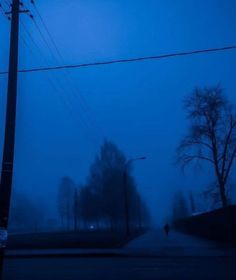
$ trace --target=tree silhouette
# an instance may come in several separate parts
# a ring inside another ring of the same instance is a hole
[[[38,228],[43,225],[44,219],[44,214],[42,208],[39,207],[39,205],[35,204],[26,193],[13,192],[13,201],[10,213],[9,228],[10,231],[15,232],[36,232],[40,229]]]
[[[62,225],[64,228],[66,224],[68,231],[70,228],[70,226],[73,220],[74,214],[74,202],[75,188],[75,184],[71,178],[67,177],[63,177],[61,180],[58,190],[58,199],[57,201],[58,205],[58,209],[61,220]]]
[[[125,198],[124,189],[124,173],[126,162],[127,162],[124,154],[115,144],[109,141],[104,141],[103,145],[102,145],[98,154],[91,165],[89,175],[86,183],[79,194],[78,199],[78,217],[82,220],[85,227],[88,227],[88,223],[92,224],[98,228],[100,224],[110,226],[111,230],[122,230],[125,226],[125,205],[124,196]],[[138,193],[134,179],[131,174],[131,170],[127,169],[127,179],[128,199],[130,223],[133,228],[143,225],[148,222],[148,213],[147,208]]]
[[[95,159],[91,166],[89,175],[87,181],[86,187],[90,192],[90,198],[93,194],[93,201],[90,202],[98,206],[95,210],[97,214],[99,211],[100,218],[109,221],[112,230],[117,227],[118,227],[120,223],[124,222],[124,204],[123,181],[123,172],[126,160],[125,156],[123,154],[116,145],[109,141],[104,141],[99,153],[95,158]],[[96,202],[94,197],[96,196]]]
[[[186,137],[184,137],[177,150],[177,160],[183,167],[195,160],[205,161],[213,165],[221,201],[223,207],[226,207],[228,203],[227,193],[226,189],[230,174],[236,155],[236,116],[232,105],[227,98],[222,88],[218,86],[210,88],[196,88],[190,96],[186,99],[184,104],[190,124],[190,128]]]

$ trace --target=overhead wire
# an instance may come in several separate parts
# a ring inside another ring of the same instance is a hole
[[[158,55],[129,58],[112,60],[104,61],[98,61],[87,63],[66,65],[62,65],[43,67],[39,67],[27,69],[19,69],[18,72],[21,73],[25,73],[40,72],[61,70],[65,70],[77,68],[81,68],[102,66],[106,65],[126,63],[137,62],[152,60],[166,59],[175,57],[196,55],[199,54],[203,54],[215,52],[219,52],[228,51],[236,49],[236,45],[228,45],[230,46],[218,47],[219,48],[200,49],[189,51],[176,52]],[[49,30],[42,17],[33,0],[30,0],[34,7],[38,16],[42,23],[58,56],[57,58],[55,55],[54,51],[48,42],[36,21],[32,15],[31,18],[33,20],[36,27],[43,41],[49,50],[51,54],[56,60],[58,62],[58,57],[64,64],[64,60]],[[0,75],[3,75],[9,73],[6,71],[1,71]],[[61,81],[57,82],[57,86],[64,87],[61,85]],[[5,0],[4,2],[9,5],[11,5]]]
[[[35,20],[33,15],[31,13],[27,6],[23,3],[22,2],[22,6],[25,6],[29,12],[28,14],[30,18],[34,21],[34,24],[43,42],[49,50],[49,51],[53,58],[57,61],[58,61],[56,56],[55,56],[54,52],[44,35],[40,28],[40,27]],[[53,83],[53,87],[54,89],[58,88],[61,91],[65,93],[66,91],[68,94],[68,88],[67,88],[62,84],[62,80],[58,79],[58,77],[54,76],[54,80],[56,77],[57,81],[54,85],[51,78],[53,77],[50,77],[50,82],[51,86]],[[81,111],[83,110],[79,110],[76,114],[77,118],[79,114],[79,119],[85,130],[89,131],[90,130],[88,122],[86,118],[82,113]],[[70,112],[74,112],[72,108],[74,103],[69,97],[67,93],[67,96],[64,96],[64,103],[66,103],[66,107],[68,108]],[[38,47],[33,37],[27,29],[23,21],[21,21],[21,23],[25,31],[30,39],[40,52],[40,47]],[[98,133],[93,133],[95,134],[97,138]],[[41,53],[41,57],[43,57],[42,51]],[[92,138],[96,139],[93,137],[92,137]]]
[[[76,99],[79,98],[80,100],[78,104],[81,105],[81,110],[84,110],[87,115],[88,120],[89,118],[89,122],[99,133],[101,132],[103,136],[104,134],[103,128],[99,125],[98,124],[96,120],[97,118],[94,113],[89,107],[83,95],[74,84],[73,80],[72,80],[70,72],[66,69],[65,70],[65,74],[64,78],[68,79],[67,80],[67,85],[69,85],[71,89],[71,92]],[[57,55],[56,59],[64,63],[64,59],[51,33],[40,12],[35,3],[35,1],[31,0],[31,2],[35,10],[37,15],[41,22],[57,54]],[[35,19],[35,17],[33,17],[34,22],[42,37],[44,35],[43,34],[40,29],[40,28]],[[53,51],[53,56],[54,54],[54,50],[50,50]],[[48,42],[47,45],[49,45]]]
[[[10,1],[4,0],[2,1],[4,1],[6,5],[10,7],[11,5]]]
[[[34,72],[45,71],[58,70],[78,68],[98,66],[123,63],[137,62],[149,60],[156,60],[160,59],[171,58],[181,56],[187,56],[201,54],[206,53],[226,51],[232,50],[236,49],[236,45],[229,45],[227,46],[219,47],[204,49],[199,49],[195,50],[187,51],[176,52],[158,55],[129,58],[119,59],[104,61],[98,61],[86,63],[67,65],[62,65],[47,67],[42,67],[27,69],[21,69],[17,72],[23,73]],[[47,26],[36,5],[34,0],[30,0],[30,2],[33,6],[45,29],[57,53],[60,58],[64,61],[64,60]],[[30,17],[34,22],[35,25],[43,40],[47,46],[54,57],[58,60],[55,56],[54,52],[48,43],[43,34],[39,26],[35,20],[33,16]],[[1,75],[7,74],[9,72],[1,71],[0,74]],[[10,3],[6,0],[3,1],[10,6]],[[3,8],[0,1],[0,8],[4,9]],[[24,4],[21,2],[22,6]]]
[[[0,2],[0,9],[4,17],[6,17],[9,21],[10,19],[10,15],[9,17],[6,13],[6,11],[3,4]],[[3,2],[7,5],[10,5],[5,1]]]
[[[220,52],[232,50],[236,49],[236,45],[230,45],[232,46],[227,46],[223,47],[206,49],[201,49],[190,51],[179,52],[164,54],[162,55],[148,56],[131,58],[114,60],[102,61],[93,62],[87,63],[76,64],[46,67],[39,67],[27,69],[21,69],[17,71],[20,73],[26,73],[39,72],[46,71],[61,70],[66,69],[83,68],[101,66],[107,65],[124,63],[137,62],[151,60],[155,60],[171,58],[181,56],[188,56],[207,53]],[[2,71],[1,70],[0,75],[3,75],[9,73],[6,71]]]
[[[46,77],[53,90],[52,93],[53,91],[54,96],[58,98],[59,96],[59,99],[65,108],[68,112],[70,116],[75,123],[77,123],[78,127],[81,127],[88,138],[94,143],[95,139],[93,135],[89,132],[90,130],[86,122],[85,122],[83,117],[82,117],[80,112],[75,113],[73,109],[72,108],[70,100],[68,100],[68,96],[65,95],[65,91],[66,92],[64,88],[57,77],[54,76],[56,75],[51,75],[53,73],[48,73],[49,75],[46,75]],[[41,56],[42,58],[44,57],[42,56]]]
[[[22,34],[20,34],[19,37],[20,39],[23,43],[29,50],[31,53],[32,51],[29,45],[26,40]],[[2,10],[5,17],[9,20],[11,20],[11,19],[8,15],[7,17],[6,11],[7,10],[3,9],[1,4],[0,3],[0,8],[2,8]],[[5,0],[4,2],[7,7],[9,8],[11,7],[11,3],[10,2]],[[27,146],[32,146],[33,141],[26,141]],[[32,123],[28,121],[27,124],[31,126],[32,127],[33,127]],[[28,137],[30,136],[29,134]],[[24,125],[25,127],[25,124]],[[36,160],[37,162],[37,159]]]
[[[58,95],[56,94],[55,95],[60,98],[60,99],[72,118],[81,128],[81,125],[87,137],[94,142],[95,138],[89,133],[88,134],[89,129],[80,114],[80,117],[78,117],[78,114],[75,114],[71,106],[71,104],[67,97],[64,93],[65,93],[65,89],[64,88],[61,84],[59,79],[57,79],[57,77],[49,75],[45,75],[47,79],[54,91],[52,92],[54,93],[58,93]],[[47,63],[42,52],[40,48],[29,31],[27,30],[27,26],[22,22],[21,21],[22,27],[23,25],[24,30],[35,47],[39,53],[42,61]]]

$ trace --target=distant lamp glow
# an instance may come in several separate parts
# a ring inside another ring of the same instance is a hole
[[[90,225],[90,229],[93,230],[95,229],[94,225]]]

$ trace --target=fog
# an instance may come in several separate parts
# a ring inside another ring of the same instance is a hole
[[[112,141],[125,153],[127,159],[146,156],[146,160],[133,163],[133,174],[139,190],[148,206],[155,223],[162,224],[170,214],[173,195],[178,190],[183,190],[186,195],[191,191],[199,193],[212,181],[214,176],[211,166],[191,167],[183,174],[178,166],[174,165],[176,148],[187,131],[188,125],[183,107],[183,100],[196,86],[203,87],[221,84],[232,103],[236,103],[236,52],[228,51],[149,61],[56,71],[19,74],[14,179],[13,187],[15,192],[25,192],[38,205],[44,209],[47,219],[57,219],[57,207],[56,203],[58,187],[62,176],[69,176],[77,185],[85,183],[90,166],[105,139]],[[33,67],[85,63],[115,59],[157,55],[183,51],[221,47],[235,44],[236,20],[235,16],[236,4],[234,0],[221,1],[167,0],[132,1],[58,0],[44,0],[37,3],[38,8],[62,55],[63,61],[53,47],[34,8],[26,1],[46,39],[53,51],[49,50],[32,21],[27,15],[21,14],[21,26],[19,68],[24,69]],[[8,70],[9,23],[2,15],[0,21],[0,71]],[[7,84],[7,76],[0,75],[0,144],[2,152]],[[232,184],[236,182],[233,175]]]

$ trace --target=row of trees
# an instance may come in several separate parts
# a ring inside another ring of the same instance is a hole
[[[125,191],[127,191],[128,212],[129,224],[131,228],[140,228],[146,226],[149,222],[150,218],[147,208],[138,191],[133,177],[131,174],[131,166],[126,168],[127,160],[121,150],[113,143],[109,141],[105,141],[101,147],[99,154],[95,158],[92,164],[85,184],[77,188],[75,184],[70,178],[64,177],[59,185],[58,198],[58,208],[61,221],[63,227],[69,229],[73,227],[77,228],[92,229],[109,228],[112,230],[124,230],[127,214],[125,211]],[[124,183],[124,175],[125,169],[127,177],[125,186]]]
[[[12,233],[17,233],[36,232],[40,231],[44,226],[45,221],[45,217],[43,209],[38,205],[32,201],[28,195],[22,192],[21,193],[17,192],[13,192],[12,202],[12,206],[10,212],[9,227],[9,231]]]

